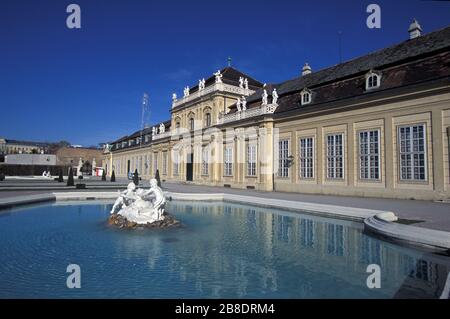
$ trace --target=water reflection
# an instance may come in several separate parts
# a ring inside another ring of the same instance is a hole
[[[153,276],[169,276],[178,288],[185,291],[192,289],[191,297],[208,297],[217,298],[236,297],[259,298],[263,297],[286,298],[330,298],[334,297],[371,298],[440,297],[449,269],[449,258],[425,253],[384,242],[363,233],[361,224],[342,220],[337,220],[233,204],[171,202],[167,208],[186,225],[183,229],[166,231],[151,235],[129,233],[116,241],[118,258],[135,258],[144,255],[147,259],[147,266]],[[366,285],[366,267],[370,264],[379,264],[382,270],[382,290],[369,290]]]

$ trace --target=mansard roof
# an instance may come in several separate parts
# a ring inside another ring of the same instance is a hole
[[[239,86],[239,77],[248,78],[249,89],[254,90],[261,88],[263,84],[257,80],[238,70],[230,66],[224,68],[220,70],[222,75],[222,80],[224,83],[236,86]],[[205,80],[205,87],[215,83],[215,77],[216,76],[212,75]],[[190,93],[198,91],[198,84],[190,88]]]
[[[269,97],[269,103],[272,90],[276,88],[279,96],[277,114],[288,109],[298,107],[299,93],[302,89],[307,88],[315,91],[315,100],[307,107],[311,107],[316,104],[364,94],[364,75],[370,70],[383,71],[383,78],[380,88],[376,91],[403,86],[431,79],[449,75],[449,57],[446,53],[450,51],[450,26],[413,39],[409,39],[396,45],[376,51],[360,57],[305,75],[284,82],[265,86]],[[247,98],[247,108],[257,107],[261,102],[262,88]],[[424,62],[426,58],[428,62]]]

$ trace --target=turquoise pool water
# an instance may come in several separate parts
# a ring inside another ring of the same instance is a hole
[[[235,204],[199,202],[169,202],[167,209],[185,225],[181,229],[127,231],[110,228],[106,223],[112,203],[84,202],[71,202],[40,205],[0,212],[0,298],[245,298],[376,298],[413,297],[436,298],[441,295],[450,267],[450,258],[386,243],[364,234],[360,223]],[[66,285],[68,264],[78,264],[81,269],[81,289],[68,289]],[[381,288],[369,289],[365,283],[369,274],[365,271],[369,264],[378,264],[381,268]]]

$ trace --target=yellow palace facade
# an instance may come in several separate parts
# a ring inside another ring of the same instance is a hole
[[[104,165],[110,175],[113,170],[116,176],[123,177],[137,169],[142,178],[152,178],[158,170],[162,180],[168,181],[257,190],[376,197],[443,200],[450,198],[449,147],[450,123],[450,27],[424,35],[415,21],[410,28],[410,39],[398,44],[316,72],[306,63],[298,77],[281,83],[265,85],[236,69],[228,67],[213,73],[208,79],[200,79],[197,86],[184,88],[183,97],[173,96],[170,120],[113,141],[105,150]]]

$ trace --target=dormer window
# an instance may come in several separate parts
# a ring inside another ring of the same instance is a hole
[[[306,105],[311,103],[312,99],[312,93],[308,88],[307,90],[306,88],[302,90],[300,94],[301,94],[301,105]]]
[[[370,72],[366,74],[366,90],[369,90],[379,88],[381,83],[381,75],[373,71],[370,71]]]

